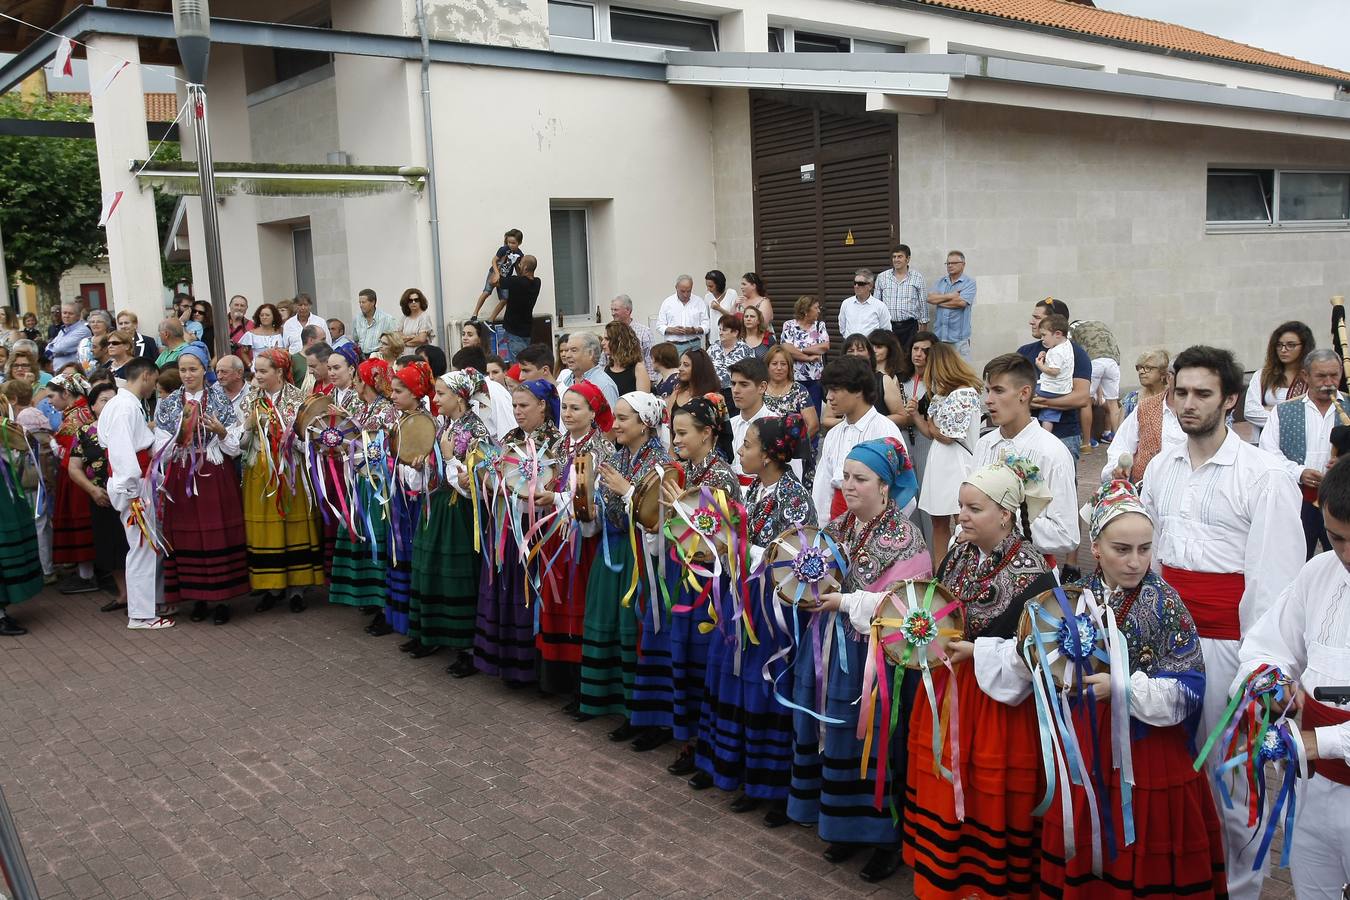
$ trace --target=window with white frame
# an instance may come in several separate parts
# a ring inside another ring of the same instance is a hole
[[[809,31],[786,25],[769,27],[768,32],[768,48],[770,52],[861,53],[903,53],[906,49],[901,45]]]
[[[557,312],[563,321],[594,318],[595,309],[591,287],[591,272],[589,222],[589,210],[584,207],[553,207],[550,212],[551,236],[554,276],[554,290]]]
[[[1244,226],[1319,225],[1350,225],[1350,172],[1253,168],[1210,168],[1207,173],[1206,224]]]
[[[549,32],[553,36],[599,40],[681,50],[713,51],[718,49],[718,22],[714,20],[657,11],[616,6],[602,0],[592,3],[569,0],[549,0]]]

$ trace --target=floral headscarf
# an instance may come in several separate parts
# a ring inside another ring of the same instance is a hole
[[[1151,517],[1140,500],[1133,485],[1127,480],[1114,480],[1103,485],[1094,497],[1089,526],[1090,539],[1096,541],[1106,526],[1117,517],[1129,513],[1137,513],[1152,521]]]
[[[760,442],[766,455],[780,466],[785,467],[799,455],[801,442],[806,436],[805,418],[795,412],[783,417],[769,417],[757,420],[751,424],[757,429]]]
[[[49,387],[59,389],[69,394],[81,397],[88,396],[90,385],[84,375],[74,372],[68,372],[53,377],[49,383]]]
[[[363,384],[373,389],[381,397],[388,398],[392,389],[392,383],[390,375],[390,367],[387,361],[378,357],[370,357],[358,365],[358,376]]]
[[[596,428],[601,432],[608,432],[612,430],[614,418],[613,413],[602,391],[591,382],[583,380],[578,382],[570,387],[569,391],[577,393],[583,397],[594,413]]]
[[[912,464],[900,440],[892,437],[872,440],[856,445],[847,455],[846,459],[861,462],[877,474],[889,489],[889,497],[899,509],[908,504],[918,492],[918,485]]]
[[[483,374],[473,367],[468,367],[461,370],[450,371],[441,376],[440,380],[456,395],[467,403],[475,394],[481,393],[486,394],[488,390],[486,383],[487,379]]]
[[[644,425],[653,430],[657,429],[663,424],[666,409],[664,401],[649,392],[635,391],[622,395],[620,399],[628,403],[634,410]]]

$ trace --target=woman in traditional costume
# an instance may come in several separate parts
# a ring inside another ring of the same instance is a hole
[[[637,662],[638,618],[631,606],[633,598],[645,590],[649,562],[631,520],[633,495],[637,485],[649,473],[669,464],[669,457],[660,437],[665,415],[665,401],[649,393],[637,392],[622,395],[615,408],[613,433],[616,447],[607,451],[599,469],[599,508],[604,511],[600,553],[591,569],[587,583],[582,652],[580,716],[622,715],[625,721],[608,735],[612,742],[632,740],[640,731],[630,720]]]
[[[338,534],[344,522],[344,509],[351,511],[350,499],[345,496],[347,491],[346,462],[342,457],[350,448],[327,448],[320,446],[311,448],[310,452],[315,455],[306,462],[312,469],[317,464],[325,498],[319,504],[324,536],[324,567],[331,602],[331,579]],[[331,405],[329,415],[349,413],[360,402],[357,390],[357,366],[360,361],[359,347],[351,342],[334,349],[320,364],[325,368],[324,384],[313,387],[312,395],[322,394],[330,396]],[[319,362],[318,356],[311,358]]]
[[[965,817],[959,817],[954,783],[937,774],[933,750],[933,716],[928,703],[916,703],[910,719],[904,825],[904,861],[915,870],[915,893],[921,898],[965,898],[971,896],[1031,896],[1036,888],[1039,828],[1031,815],[1038,799],[1041,757],[1036,711],[1030,695],[1030,674],[1018,655],[1015,637],[1025,602],[1057,585],[1042,555],[1031,546],[1030,525],[1051,501],[1038,470],[1024,460],[1011,459],[974,471],[959,488],[960,540],[939,566],[938,578],[964,605],[965,633],[945,648],[953,664],[959,716],[959,778]],[[935,696],[947,695],[946,670],[934,673]],[[944,735],[941,765],[952,771],[951,738]]]
[[[514,529],[527,536],[537,518],[552,513],[554,496],[549,485],[537,484],[533,510],[530,497],[507,494],[500,514],[508,519],[495,526],[506,531],[499,544],[502,553],[495,566],[492,553],[484,553],[475,626],[474,663],[477,671],[501,677],[511,687],[521,687],[536,682],[533,603],[539,600],[533,579],[540,563],[525,561]],[[513,392],[513,410],[518,425],[502,439],[507,455],[533,453],[537,462],[554,460],[561,435],[557,425],[561,413],[556,389],[551,382],[541,379],[522,382]]]
[[[874,849],[861,874],[869,883],[887,878],[898,868],[900,832],[891,810],[873,806],[881,728],[889,727],[889,715],[876,716],[866,777],[859,777],[864,744],[857,734],[871,616],[839,615],[837,601],[815,613],[794,666],[794,703],[805,709],[815,709],[827,719],[822,721],[801,710],[794,712],[796,740],[788,815],[798,822],[816,825],[820,837],[830,844],[823,855],[831,862],[844,862],[866,846]],[[848,562],[843,591],[884,591],[899,580],[929,577],[933,564],[919,529],[900,511],[916,496],[917,480],[902,443],[896,438],[870,440],[854,447],[846,457],[841,491],[847,509],[823,529]],[[884,795],[892,797],[893,766],[886,767]],[[875,677],[892,680],[890,666]],[[819,685],[817,671],[828,680]]]
[[[76,565],[78,570],[58,587],[62,593],[80,593],[98,589],[94,574],[95,550],[88,495],[72,482],[67,471],[67,465],[79,430],[94,421],[87,399],[89,383],[84,376],[73,371],[67,371],[52,378],[47,387],[60,395],[61,425],[54,434],[54,440],[59,450],[55,489],[55,503],[52,514],[52,562],[57,565]]]
[[[392,388],[389,364],[382,359],[372,358],[359,363],[350,394],[339,387],[335,392],[335,403],[347,416],[354,432],[353,445],[343,460],[352,490],[351,500],[356,528],[355,534],[347,522],[340,523],[336,537],[328,598],[331,602],[355,607],[374,617],[365,630],[371,634],[387,634],[391,630],[385,621],[388,515],[387,439],[400,415],[388,398]],[[346,368],[351,364],[346,355],[335,352],[330,358],[330,378],[333,367]],[[333,382],[340,385],[344,375],[340,371]]]
[[[37,534],[33,510],[22,482],[26,454],[0,443],[0,636],[21,636],[28,631],[8,616],[8,608],[35,596],[43,587],[43,573],[39,558]],[[0,410],[0,421],[14,422],[4,416]]]
[[[445,466],[445,478],[428,494],[426,515],[414,534],[408,635],[418,644],[410,654],[419,659],[446,647],[459,651],[459,659],[470,665],[481,564],[480,534],[476,527],[475,504],[479,499],[468,483],[471,476],[464,463],[471,450],[487,451],[495,444],[491,433],[473,407],[475,399],[488,402],[485,376],[473,368],[448,372],[435,380],[435,394],[438,407],[438,441]]]
[[[722,620],[723,633],[714,635],[707,661],[706,695],[696,749],[697,779],[727,791],[743,791],[729,806],[736,813],[753,811],[764,800],[771,804],[764,823],[773,828],[787,823],[786,809],[793,750],[792,712],[774,697],[774,683],[764,677],[780,678],[786,666],[785,653],[794,639],[791,632],[776,629],[774,585],[766,578],[755,578],[748,583],[748,616],[753,620],[757,643],[750,641],[737,622]],[[754,477],[745,500],[750,570],[758,569],[766,548],[786,530],[816,523],[811,495],[790,469],[808,435],[805,418],[794,413],[780,418],[764,418],[752,422],[738,454],[743,472]],[[737,653],[740,657],[738,673],[734,664]]]
[[[1094,876],[1089,841],[1093,832],[1093,816],[1083,786],[1057,783],[1043,822],[1040,870],[1042,894],[1096,900],[1129,900],[1136,897],[1225,897],[1224,856],[1220,824],[1206,774],[1193,769],[1193,749],[1205,687],[1204,664],[1195,625],[1176,591],[1150,569],[1154,524],[1128,481],[1120,480],[1105,484],[1095,497],[1089,532],[1098,568],[1080,586],[1110,608],[1128,649],[1129,734],[1113,736],[1130,740],[1133,771],[1132,807],[1134,840],[1127,845],[1121,811],[1120,773],[1112,764],[1111,676],[1105,672],[1085,677],[1083,686],[1095,695],[1095,718],[1072,690],[1067,696],[1086,769],[1094,774],[1096,809],[1103,838],[1102,872]],[[1071,790],[1073,819],[1066,827],[1059,791]],[[1066,834],[1076,835],[1076,854],[1066,860]]]
[[[424,459],[411,464],[403,464],[397,459],[391,459],[391,494],[388,542],[387,593],[384,620],[393,631],[403,635],[408,634],[415,531],[421,518],[423,497],[432,486],[428,482],[432,474]],[[390,398],[401,419],[421,413],[424,401],[433,395],[435,379],[428,364],[418,360],[393,372]],[[398,648],[404,652],[414,652],[422,649],[417,637],[412,637]]]
[[[158,403],[155,414],[155,454],[153,464],[161,481],[158,509],[161,528],[170,550],[163,562],[165,604],[192,603],[191,620],[203,621],[214,603],[213,623],[219,625],[230,621],[230,599],[249,590],[249,572],[242,497],[231,459],[238,456],[245,425],[237,421],[235,408],[219,384],[205,382],[211,356],[205,345],[195,341],[184,349],[177,364],[183,386]]]
[[[96,534],[94,565],[98,571],[110,574],[117,585],[117,596],[100,608],[107,613],[126,608],[127,598],[125,567],[128,548],[121,518],[112,505],[107,492],[109,469],[107,452],[99,442],[97,434],[97,418],[106,404],[118,392],[114,383],[92,385],[88,394],[89,406],[93,419],[78,430],[67,465],[69,477],[87,496],[91,509],[91,526]]]
[[[303,588],[323,583],[322,536],[316,521],[307,488],[294,453],[293,424],[304,395],[290,381],[292,357],[282,349],[272,348],[258,351],[254,358],[255,384],[250,390],[249,407],[251,421],[245,423],[244,451],[243,504],[250,580],[253,590],[263,592],[255,611],[264,612],[272,609],[284,594],[289,594],[291,612],[298,613],[304,610]]]
[[[640,752],[656,748],[673,737],[684,743],[676,759],[668,768],[671,774],[683,776],[695,773],[695,744],[703,708],[705,671],[712,632],[699,627],[711,623],[710,608],[714,592],[729,600],[732,588],[725,559],[722,563],[719,586],[709,585],[711,563],[691,581],[688,563],[666,554],[666,590],[648,597],[640,614],[642,632],[632,710],[632,725],[649,730],[634,742],[633,748]],[[685,469],[684,489],[668,492],[665,499],[673,504],[685,490],[708,488],[714,506],[740,504],[741,496],[738,478],[730,466],[731,437],[725,400],[720,393],[710,393],[675,408],[672,417],[673,448]],[[711,779],[695,776],[689,784],[696,789],[711,787]],[[683,522],[673,519],[675,529],[687,527]]]
[[[578,695],[587,583],[600,542],[600,521],[581,522],[572,517],[574,506],[561,513],[570,520],[562,532],[549,542],[541,553],[547,571],[542,574],[539,632],[536,636],[541,690],[554,694],[565,694],[572,698],[562,711],[575,716],[581,707]],[[571,503],[582,486],[577,484],[577,460],[586,457],[594,478],[595,466],[607,447],[604,435],[613,428],[613,414],[601,390],[589,381],[580,381],[571,386],[562,397],[561,417],[564,431],[556,453],[560,482],[566,493],[555,496],[555,503]]]

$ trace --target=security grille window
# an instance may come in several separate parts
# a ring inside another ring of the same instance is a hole
[[[581,208],[553,208],[550,214],[555,296],[557,312],[566,321],[568,317],[591,317],[594,312],[591,289],[588,223],[587,209]]]
[[[684,50],[705,51],[715,51],[718,47],[718,34],[716,21],[615,7],[610,10],[609,24],[611,41],[638,44]]]
[[[1208,224],[1223,226],[1350,225],[1350,172],[1290,171],[1271,169],[1210,169],[1207,176],[1206,217]]]
[[[551,0],[548,4],[549,16],[549,32],[553,35],[592,40],[596,38],[594,7],[588,4],[562,2]]]

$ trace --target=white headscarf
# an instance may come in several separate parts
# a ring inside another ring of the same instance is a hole
[[[653,430],[659,429],[663,423],[666,409],[664,401],[649,392],[636,391],[622,395],[620,399],[627,402],[634,410],[644,425]]]

